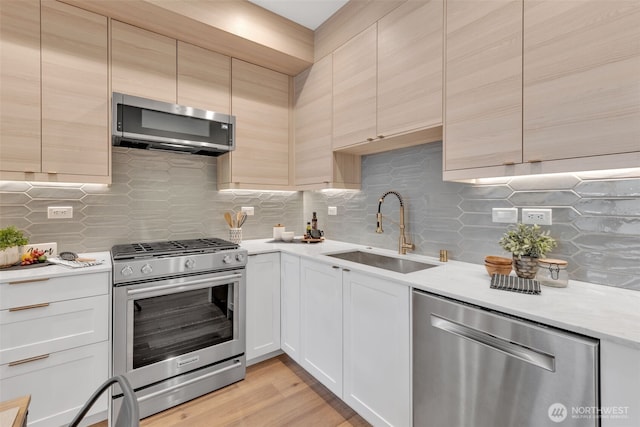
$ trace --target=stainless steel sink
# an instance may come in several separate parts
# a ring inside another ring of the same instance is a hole
[[[330,254],[325,254],[328,256],[388,270],[404,274],[410,273],[439,266],[436,264],[432,264],[414,261],[408,259],[392,257],[373,253],[360,251],[353,251]]]

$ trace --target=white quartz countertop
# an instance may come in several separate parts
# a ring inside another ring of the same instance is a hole
[[[329,240],[316,244],[279,242],[274,244],[272,239],[243,241],[241,245],[251,254],[279,251],[323,261],[403,283],[411,287],[472,304],[596,338],[613,341],[636,348],[640,348],[640,292],[576,281],[570,281],[566,288],[543,287],[540,295],[530,295],[489,288],[490,279],[483,265],[479,265],[456,261],[441,263],[435,258],[413,255],[399,255],[393,251]],[[346,251],[356,249],[440,265],[438,267],[407,274],[398,273],[326,256],[325,254]]]
[[[111,263],[110,252],[98,252],[77,254],[81,258],[95,259],[97,261],[104,261],[100,265],[78,268],[74,268],[61,265],[53,264],[35,267],[29,267],[22,269],[0,270],[0,282],[7,282],[25,280],[32,280],[47,277],[51,278],[64,276],[102,272],[111,272]]]

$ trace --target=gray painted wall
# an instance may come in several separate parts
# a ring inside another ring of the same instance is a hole
[[[497,184],[472,185],[442,181],[442,143],[432,143],[400,150],[363,157],[363,191],[268,192],[254,191],[216,191],[216,160],[212,158],[117,148],[113,149],[113,182],[112,186],[84,185],[51,186],[42,183],[0,182],[0,227],[14,225],[26,231],[33,243],[58,242],[60,250],[84,251],[107,250],[116,243],[229,235],[222,214],[228,210],[238,211],[243,206],[254,206],[257,215],[248,219],[243,228],[243,239],[266,238],[272,236],[272,226],[280,222],[300,235],[314,210],[318,213],[320,227],[328,238],[392,249],[397,248],[398,227],[385,219],[385,234],[375,234],[375,217],[379,196],[391,189],[401,192],[407,205],[408,232],[417,247],[416,253],[437,257],[439,249],[449,249],[450,258],[480,264],[487,254],[505,255],[497,243],[507,225],[491,223],[491,207],[553,207],[551,233],[561,244],[550,256],[569,260],[570,278],[640,290],[640,179],[595,180],[576,176],[516,178]],[[74,206],[74,218],[67,220],[47,220],[47,206]],[[381,208],[384,215],[397,221],[398,201],[389,195]],[[327,217],[327,206],[338,206],[338,216]]]

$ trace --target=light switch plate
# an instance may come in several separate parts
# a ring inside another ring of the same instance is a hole
[[[255,213],[253,205],[252,207],[241,207],[241,211],[247,215],[248,216],[253,216]]]
[[[337,207],[333,206],[329,206],[328,209],[328,215],[333,216],[337,215]]]
[[[73,207],[69,206],[57,206],[59,207],[51,206],[47,207],[47,219],[68,219],[73,218]]]
[[[516,223],[518,216],[518,208],[492,208],[492,222],[497,223]]]

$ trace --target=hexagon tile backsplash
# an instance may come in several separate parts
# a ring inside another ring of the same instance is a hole
[[[548,256],[568,260],[571,279],[640,290],[640,178],[600,180],[589,179],[589,174],[577,176],[571,175],[517,177],[490,184],[467,184],[442,181],[442,145],[440,142],[362,157],[362,191],[317,191],[304,193],[304,217],[308,219],[315,210],[328,238],[397,250],[399,228],[387,219],[384,234],[375,234],[378,199],[386,190],[397,190],[406,202],[407,230],[416,247],[415,253],[437,257],[440,249],[448,249],[450,258],[482,265],[485,255],[507,255],[497,243],[508,225],[493,223],[491,213],[493,207],[539,207],[552,208],[553,224],[549,229],[560,245]],[[382,207],[383,215],[398,221],[398,201],[387,197]],[[327,206],[338,206],[338,216],[327,216]]]
[[[113,148],[113,182],[112,186],[82,185],[53,186],[40,183],[0,182],[0,227],[14,225],[25,230],[33,243],[57,241],[60,250],[86,251],[105,250],[118,243],[214,236],[226,238],[229,233],[222,214],[227,210],[238,211],[243,206],[255,206],[255,216],[249,217],[243,228],[243,239],[266,238],[272,236],[272,226],[278,222],[300,235],[314,210],[327,238],[393,249],[397,249],[398,227],[387,220],[384,234],[374,233],[378,199],[385,191],[393,189],[401,193],[406,202],[407,229],[418,254],[437,256],[440,249],[448,249],[450,258],[480,264],[487,254],[506,255],[496,244],[508,225],[491,223],[491,207],[549,207],[553,209],[553,224],[549,229],[560,245],[550,256],[568,260],[571,279],[640,290],[640,178],[596,180],[587,176],[520,177],[489,184],[462,184],[442,181],[442,143],[433,143],[362,157],[362,191],[311,191],[303,192],[216,191],[216,162],[214,158],[118,148]],[[74,219],[50,220],[46,218],[47,206],[73,206]],[[382,208],[383,215],[397,221],[398,201],[388,197]],[[338,216],[327,216],[327,206],[338,206]]]
[[[223,217],[225,211],[239,211],[242,206],[255,206],[255,216],[249,217],[242,228],[244,239],[268,237],[272,234],[272,226],[280,222],[299,233],[303,232],[302,216],[302,194],[295,192],[216,191],[216,158],[113,147],[113,184],[109,186],[88,184],[49,185],[42,183],[0,182],[0,227],[14,225],[26,231],[33,243],[58,242],[58,249],[80,252],[109,250],[113,244],[185,238],[214,237],[228,238],[228,227]],[[47,206],[73,206],[73,219],[47,219]]]

